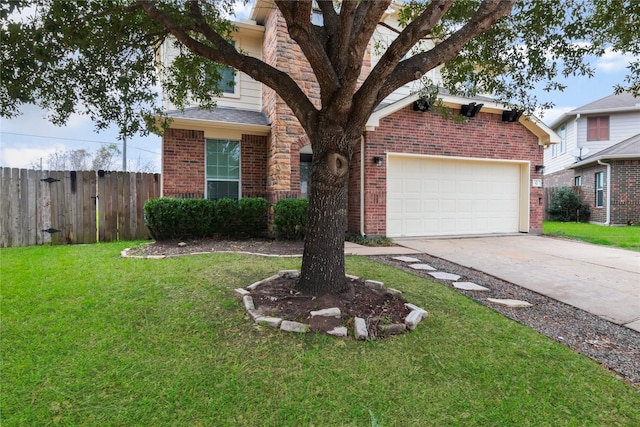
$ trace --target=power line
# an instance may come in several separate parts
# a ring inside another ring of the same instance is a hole
[[[0,134],[31,137],[60,140],[72,141],[81,142],[87,142],[103,144],[111,144],[122,145],[122,142],[111,142],[95,140],[83,139],[78,139],[63,137],[46,136],[42,135],[29,134],[10,132],[0,131]],[[153,154],[160,155],[160,153],[155,152],[137,147],[129,145],[128,143],[128,147]]]

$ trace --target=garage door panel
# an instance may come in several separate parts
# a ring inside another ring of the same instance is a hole
[[[520,165],[515,163],[434,158],[391,156],[389,158],[388,180],[390,193],[387,199],[387,234],[392,237],[401,236],[413,236],[475,234],[517,232],[519,228],[520,202]]]

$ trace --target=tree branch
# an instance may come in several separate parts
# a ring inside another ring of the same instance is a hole
[[[312,0],[306,0],[293,1],[287,0],[276,0],[275,3],[285,19],[290,37],[298,44],[313,70],[321,89],[321,96],[324,104],[327,98],[340,89],[340,81],[335,71],[332,67],[332,63],[323,44],[327,37],[322,27],[316,27],[311,24]]]
[[[171,34],[187,48],[194,53],[213,61],[233,67],[247,74],[255,80],[265,84],[276,91],[291,108],[304,126],[316,119],[317,111],[311,102],[293,79],[288,75],[258,59],[240,53],[228,42],[207,24],[196,1],[191,2],[190,14],[194,21],[194,26],[213,46],[206,45],[192,37],[188,31],[167,14],[155,7],[153,3],[145,0],[136,0],[141,8],[151,19],[167,28]]]

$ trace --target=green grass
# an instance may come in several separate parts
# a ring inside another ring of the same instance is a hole
[[[1,426],[47,425],[260,426],[420,426],[469,425],[490,426],[640,425],[640,393],[591,360],[439,284],[360,257],[348,258],[348,272],[382,281],[403,291],[408,300],[431,312],[413,333],[375,342],[357,342],[318,335],[289,334],[254,324],[232,296],[232,289],[246,286],[281,269],[299,268],[300,259],[276,259],[224,254],[201,255],[159,260],[121,259],[118,254],[128,243],[94,245],[14,248],[0,250],[2,299],[0,351],[2,359]]]
[[[614,227],[587,223],[561,222],[544,222],[543,227],[544,234],[574,239],[596,244],[608,246],[612,246],[635,251],[640,251],[640,226],[628,226]]]

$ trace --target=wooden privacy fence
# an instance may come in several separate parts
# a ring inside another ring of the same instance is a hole
[[[0,247],[23,246],[48,244],[91,243],[121,240],[144,239],[150,237],[145,225],[143,207],[147,199],[160,197],[160,174],[96,171],[43,171],[9,168],[0,168]]]

